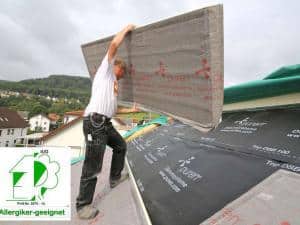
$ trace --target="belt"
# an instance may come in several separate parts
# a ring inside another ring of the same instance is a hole
[[[95,113],[90,113],[89,115],[84,118],[84,119],[89,120],[91,116],[93,118],[91,119],[97,123],[104,123],[102,122],[106,123],[110,122],[111,118],[110,118],[105,115],[97,113],[93,112]]]

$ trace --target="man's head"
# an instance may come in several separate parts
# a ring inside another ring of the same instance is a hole
[[[120,59],[115,59],[114,64],[114,73],[116,76],[117,80],[121,79],[124,75],[126,71],[126,66],[125,62]]]

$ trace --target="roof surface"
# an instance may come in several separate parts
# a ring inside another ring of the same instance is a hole
[[[0,128],[24,128],[28,126],[28,125],[26,122],[17,112],[10,109],[6,107],[0,107]]]
[[[299,118],[300,108],[296,106],[270,109],[264,109],[224,113],[222,122],[216,129],[206,133],[201,132],[189,126],[178,121],[162,126],[129,142],[127,158],[132,171],[153,224],[170,224],[174,225],[191,224],[200,224],[221,210],[221,217],[229,212],[222,210],[229,204],[256,186],[280,169],[286,169],[291,175],[293,171],[299,174],[300,156],[298,149],[300,143]],[[298,175],[296,181],[281,182],[277,189],[271,188],[264,189],[261,199],[257,201],[256,195],[250,194],[251,200],[244,206],[248,206],[252,203],[261,202],[261,206],[257,204],[242,210],[242,214],[234,214],[245,218],[237,223],[232,216],[227,218],[227,222],[216,220],[210,220],[208,224],[232,225],[259,224],[280,224],[284,221],[290,221],[285,224],[299,224],[299,215],[290,215],[294,212],[299,212],[300,207],[294,202],[299,200],[300,193],[296,187],[300,181],[300,176]],[[281,206],[285,210],[278,210]],[[235,210],[229,206],[229,210]],[[244,207],[238,207],[237,211]]]

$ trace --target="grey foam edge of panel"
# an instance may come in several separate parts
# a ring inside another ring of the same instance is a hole
[[[218,5],[217,7],[213,7],[209,9],[209,26],[210,32],[209,30],[210,38],[209,37],[210,43],[209,43],[211,50],[210,60],[211,64],[214,64],[214,61],[221,62],[220,68],[219,72],[223,78],[222,88],[221,88],[215,92],[220,97],[216,98],[213,98],[211,104],[211,108],[216,110],[212,110],[213,116],[212,118],[215,118],[215,121],[211,121],[217,126],[221,120],[222,112],[223,105],[224,91],[224,40],[223,36],[224,32],[223,17],[223,5]],[[217,87],[221,84],[218,84],[216,79],[213,79],[212,88]],[[212,27],[214,30],[214,32],[211,32]],[[217,50],[221,49],[221,52],[217,51]],[[220,118],[218,122],[217,118]]]
[[[157,22],[153,23],[140,27],[137,28],[132,32],[136,33],[140,33],[149,29],[157,28],[171,24],[178,22],[178,20],[183,21],[187,21],[192,19],[199,15],[199,13],[209,13],[209,10],[215,9],[215,11],[222,10],[221,12],[223,11],[223,7],[222,4],[218,4],[216,5],[210,6],[192,11],[188,13],[181,14],[170,18],[165,19],[162,21]],[[91,45],[97,44],[109,41],[110,40],[115,36],[113,35],[110,36],[102,39],[101,39],[83,44],[80,46],[83,48],[87,47]]]
[[[92,75],[91,77],[92,72],[90,67],[89,66],[88,61],[89,61],[88,57],[87,50],[83,48],[81,48],[82,53],[84,57],[83,57],[85,62],[87,66],[88,72],[91,79],[92,81]]]
[[[228,204],[222,209],[206,220],[199,225],[231,225],[266,224],[270,224],[270,220],[272,220],[272,224],[285,225],[300,224],[300,217],[295,214],[297,224],[296,222],[287,221],[295,218],[283,218],[279,223],[278,219],[280,220],[279,216],[275,215],[275,206],[269,208],[267,202],[278,196],[275,196],[269,193],[265,193],[267,188],[270,188],[272,185],[275,186],[272,190],[276,190],[278,195],[278,183],[283,179],[289,179],[289,185],[291,186],[292,182],[298,183],[294,185],[299,188],[300,182],[300,174],[299,174],[281,169],[275,172],[264,180],[255,186],[245,193],[240,197]],[[259,206],[262,206],[269,209],[269,212],[274,214],[266,215],[267,214],[259,215],[255,212],[260,211]],[[289,214],[295,212],[299,213],[299,206],[297,210],[289,208],[284,211]],[[300,195],[300,189],[289,190],[291,191],[286,195],[290,196],[292,192]],[[259,198],[260,205],[256,203],[253,207],[253,202],[255,198]],[[294,205],[300,205],[296,203],[300,200],[300,199],[292,199],[296,202]],[[242,206],[247,206],[251,208],[250,210],[245,207],[244,210]],[[279,206],[283,202],[277,202]],[[242,212],[245,212],[243,217]],[[251,207],[250,206],[251,200],[252,202]],[[286,196],[285,200],[288,198]],[[283,183],[286,185],[286,182]]]

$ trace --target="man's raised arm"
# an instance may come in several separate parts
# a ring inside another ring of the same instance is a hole
[[[118,33],[116,35],[111,42],[108,51],[108,59],[110,63],[112,59],[113,59],[116,54],[118,48],[121,44],[125,37],[127,33],[133,30],[134,30],[135,26],[131,24],[129,24],[122,30]]]

